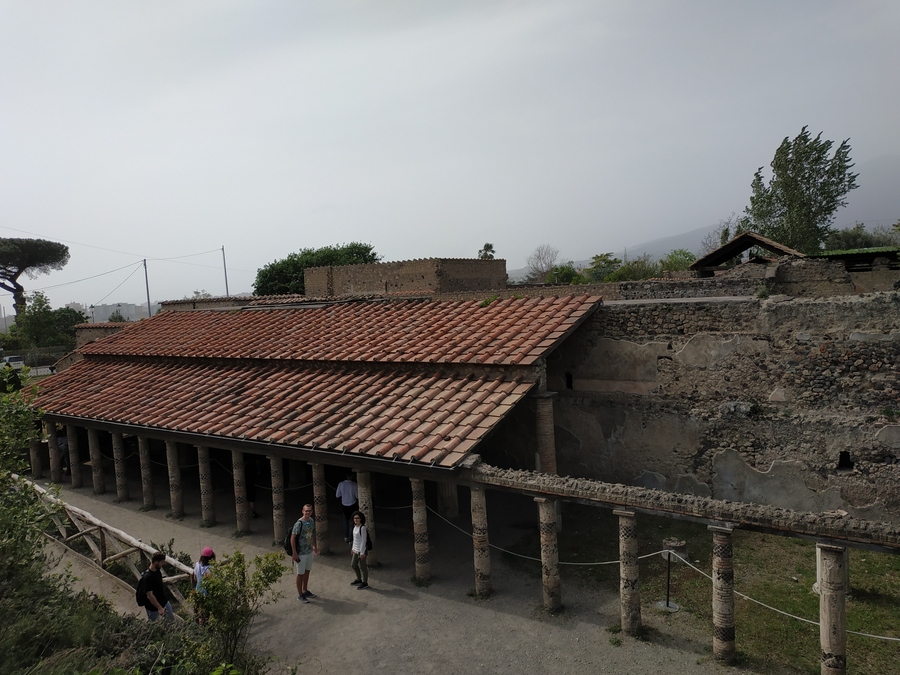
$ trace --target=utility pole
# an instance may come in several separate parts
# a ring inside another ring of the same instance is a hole
[[[150,301],[149,284],[147,267],[147,263],[146,259],[143,259],[143,264],[145,275],[145,284],[147,297],[148,311],[148,317],[152,317],[152,310]]]
[[[229,289],[228,286],[227,269],[225,255],[224,244],[222,247],[223,266],[225,283],[226,293],[226,297],[230,297]]]

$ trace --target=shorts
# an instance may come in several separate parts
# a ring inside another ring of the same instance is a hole
[[[312,553],[305,555],[300,555],[298,562],[293,562],[294,574],[301,575],[311,570],[313,563],[314,555]]]

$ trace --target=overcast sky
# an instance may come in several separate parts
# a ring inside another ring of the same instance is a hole
[[[370,242],[386,261],[433,257],[472,257],[488,241],[513,270],[538,246],[548,242],[574,260],[713,224],[747,205],[753,171],[769,163],[779,142],[806,126],[837,142],[849,137],[856,163],[900,160],[898,64],[900,60],[900,2],[797,0],[782,2],[541,0],[448,2],[302,0],[103,2],[0,1],[0,237],[42,237],[69,244],[72,259],[66,269],[23,282],[28,289],[45,288],[53,306],[145,301],[143,271],[134,266],[147,257],[152,301],[184,297],[199,289],[224,295],[221,246],[225,248],[230,292],[250,291],[258,267],[302,248],[354,241]],[[851,201],[865,198],[863,171]],[[11,313],[11,297],[4,293],[0,301]],[[79,280],[126,266],[90,281]]]

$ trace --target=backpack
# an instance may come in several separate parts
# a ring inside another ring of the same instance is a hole
[[[286,556],[293,557],[293,550],[291,541],[293,529],[293,527],[287,532],[283,545]],[[297,527],[295,522],[294,527]],[[298,518],[298,522],[300,522]]]
[[[141,607],[145,607],[147,602],[146,589],[148,571],[145,571],[138,582],[136,589],[135,598],[137,605]]]
[[[366,540],[365,549],[367,553],[373,549],[373,544],[372,539],[368,532],[367,528],[363,525],[362,528],[366,533]]]

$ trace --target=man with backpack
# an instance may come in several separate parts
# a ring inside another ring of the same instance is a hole
[[[298,599],[305,604],[309,604],[309,599],[318,597],[309,591],[308,586],[309,578],[314,556],[318,554],[315,521],[312,515],[313,511],[312,505],[307,504],[303,506],[301,518],[294,524],[291,535],[291,555],[296,576],[296,585],[298,593]]]
[[[149,569],[145,571],[138,584],[136,595],[137,604],[144,607],[149,621],[156,621],[163,612],[168,621],[174,621],[174,613],[163,583],[161,569],[166,559],[166,554],[158,551],[152,555]]]

